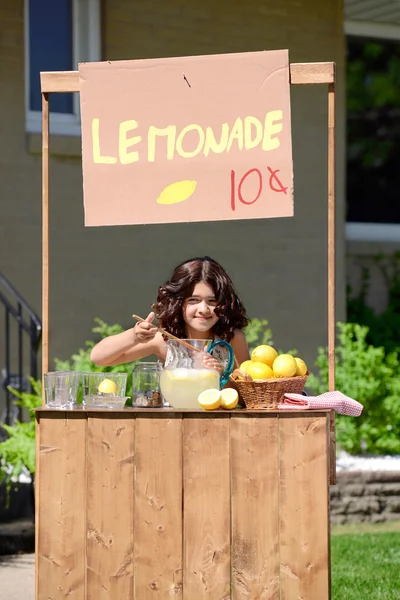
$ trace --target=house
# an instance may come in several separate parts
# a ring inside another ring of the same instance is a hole
[[[336,121],[336,320],[345,319],[346,243],[352,256],[370,251],[372,224],[362,231],[346,223],[345,196],[345,121],[345,72],[346,34],[359,37],[398,35],[394,17],[400,20],[400,9],[386,18],[378,0],[365,2],[346,0],[345,12],[340,0],[293,0],[205,1],[115,0],[2,0],[0,7],[0,76],[2,117],[0,121],[0,269],[39,314],[41,309],[41,128],[39,71],[75,70],[78,62],[265,50],[289,48],[291,62],[335,61],[337,68]],[[327,90],[325,85],[291,86],[295,192],[295,216],[290,219],[119,227],[84,228],[79,103],[77,96],[59,94],[51,96],[50,185],[50,357],[67,358],[90,338],[94,316],[130,328],[132,312],[145,316],[156,296],[158,285],[168,278],[174,265],[191,256],[209,254],[222,263],[234,281],[251,317],[267,318],[278,348],[295,348],[311,364],[319,346],[327,344]],[[398,243],[398,225],[392,225],[393,241]],[[395,1],[385,3],[385,7],[398,5]]]

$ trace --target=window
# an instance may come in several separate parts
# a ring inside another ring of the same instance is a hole
[[[100,0],[25,0],[25,90],[26,112],[26,131],[33,133],[41,132],[41,106],[40,71],[67,71],[76,70],[79,62],[100,60]],[[80,135],[79,101],[78,94],[50,94],[50,132],[63,135]]]
[[[400,28],[390,24],[388,33],[381,23],[376,29],[372,23],[368,27],[363,27],[347,37],[347,238],[351,240],[400,242],[400,94]]]

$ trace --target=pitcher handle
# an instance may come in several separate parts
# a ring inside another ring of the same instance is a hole
[[[212,349],[219,345],[227,348],[228,352],[228,364],[226,369],[220,377],[220,386],[221,388],[228,382],[230,374],[232,373],[234,366],[234,353],[231,345],[227,342],[223,340],[217,340],[209,345],[207,348],[207,352],[211,353]]]

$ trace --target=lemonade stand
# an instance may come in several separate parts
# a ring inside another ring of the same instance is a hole
[[[164,391],[176,408],[101,408],[85,405],[65,411],[43,405],[37,412],[36,550],[36,599],[117,600],[149,599],[220,600],[246,598],[322,600],[330,599],[329,522],[329,478],[334,476],[334,463],[331,459],[333,420],[331,410],[288,411],[262,408],[204,411],[198,406],[180,408],[191,390],[176,385],[177,369],[163,371]],[[328,84],[329,106],[329,228],[329,339],[330,389],[334,389],[334,67],[333,63],[289,64],[287,51],[217,56],[85,64],[75,73],[41,73],[43,108],[43,371],[48,372],[48,316],[49,272],[48,217],[49,93],[79,92],[81,96],[85,218],[87,226],[285,217],[293,214],[290,112],[290,84]],[[164,124],[153,122],[148,110],[148,90],[155,94],[166,88],[182,101],[166,104]],[[221,101],[230,100],[226,121],[222,123],[209,110],[204,93],[215,85],[221,91]],[[126,184],[134,171],[137,196],[146,200],[139,211],[129,210],[132,187]],[[118,101],[112,110],[102,99],[104,89],[112,90]],[[107,204],[102,191],[112,186],[117,201]],[[232,374],[239,393],[246,380]],[[216,207],[215,197],[225,199]],[[185,373],[186,387],[191,375]]]

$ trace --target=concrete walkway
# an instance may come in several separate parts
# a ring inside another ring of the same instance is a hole
[[[34,554],[21,554],[10,556],[0,556],[0,600],[34,600],[35,592],[35,558]]]

